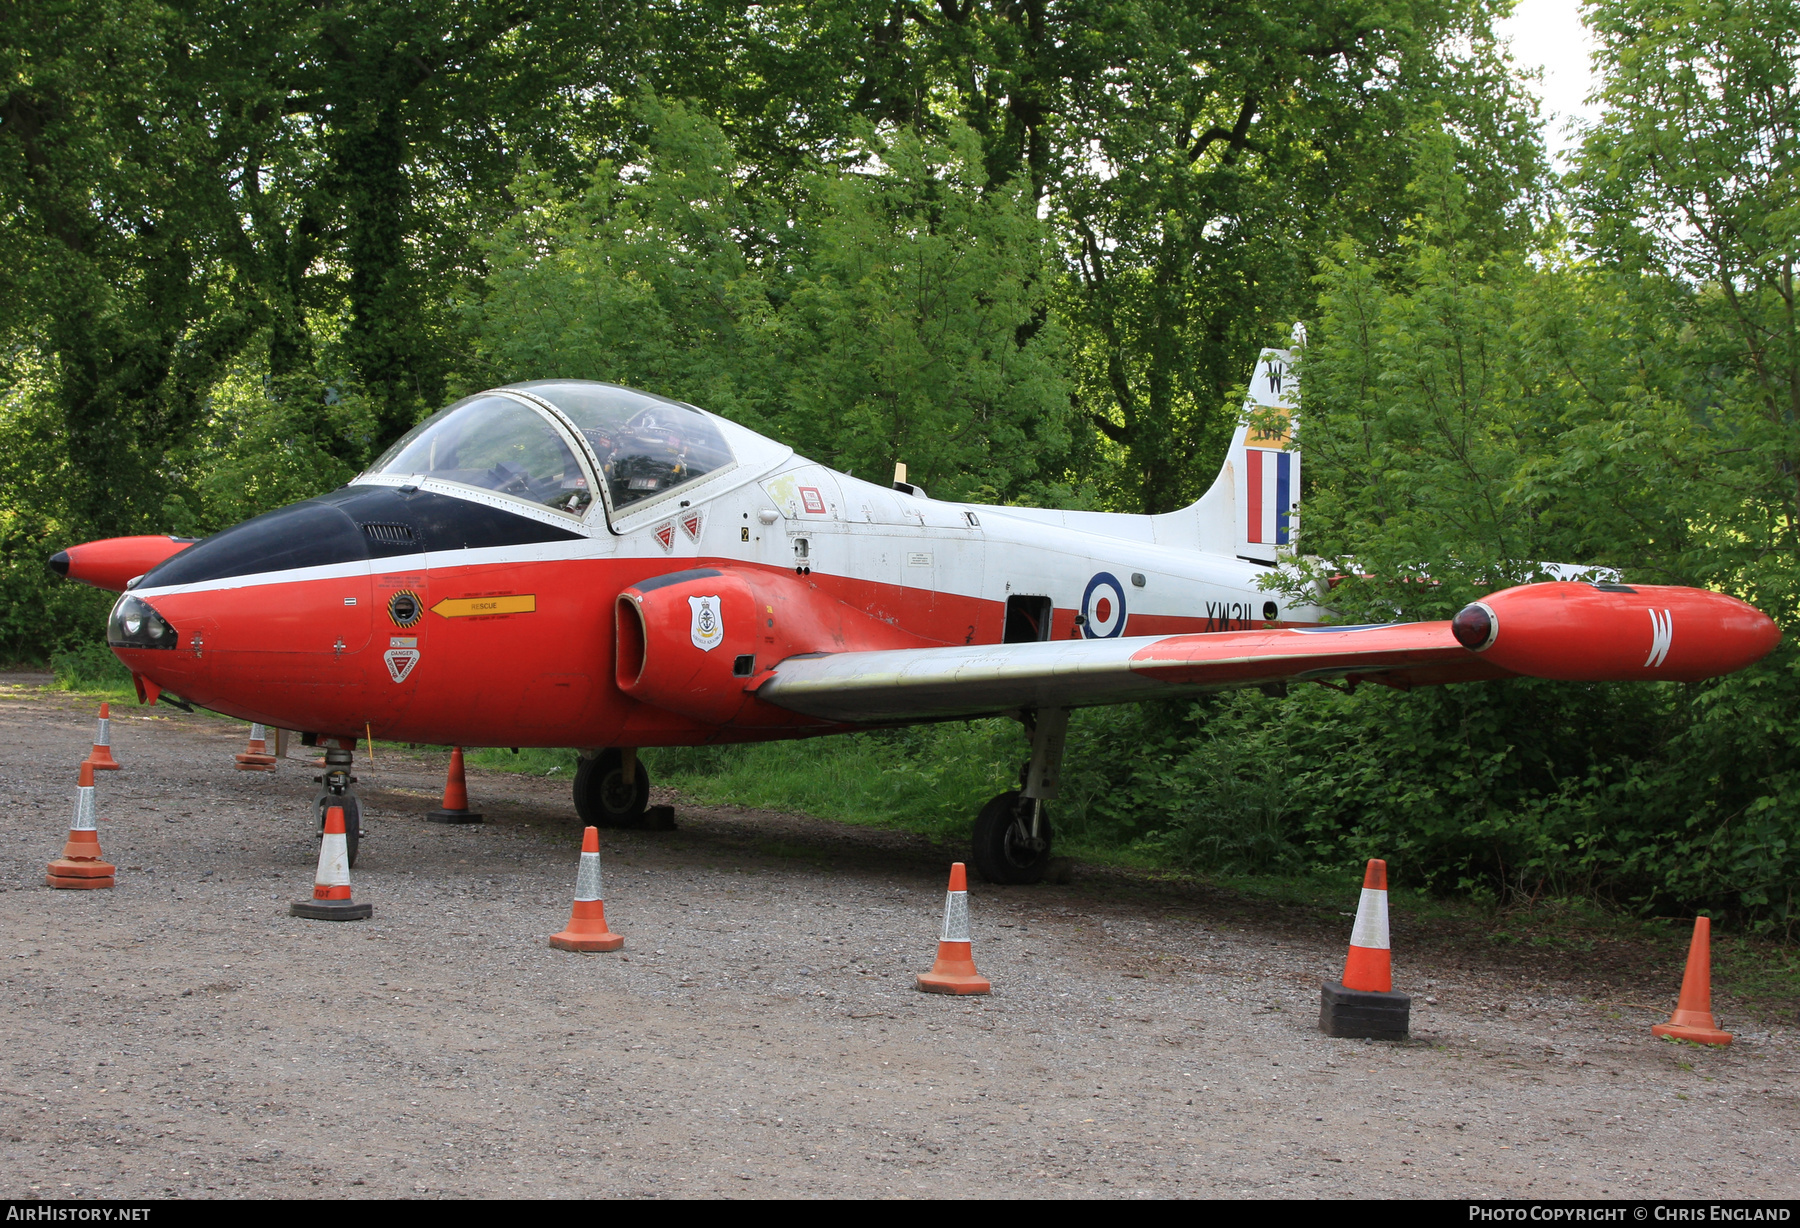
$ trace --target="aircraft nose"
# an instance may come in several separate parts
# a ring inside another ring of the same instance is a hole
[[[66,578],[70,568],[70,557],[67,551],[58,551],[46,561],[47,568],[60,577]]]

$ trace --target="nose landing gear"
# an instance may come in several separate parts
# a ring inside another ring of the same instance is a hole
[[[351,772],[354,755],[349,748],[325,744],[325,773],[314,780],[322,787],[315,800],[316,827],[322,838],[328,809],[334,806],[341,807],[344,814],[347,860],[351,867],[355,867],[361,834],[360,803],[352,788],[357,779]]]
[[[577,812],[584,824],[609,828],[633,828],[644,826],[650,786],[648,771],[638,759],[635,748],[607,748],[593,755],[583,754],[574,781],[574,799]]]

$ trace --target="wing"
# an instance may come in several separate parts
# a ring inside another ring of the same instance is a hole
[[[790,658],[756,691],[759,699],[789,710],[834,721],[864,723],[986,715],[1022,708],[1094,706],[1285,682],[1364,678],[1401,687],[1514,676],[1458,643],[1448,622],[1275,630],[853,652]]]
[[[789,658],[756,691],[761,700],[792,711],[839,722],[882,722],[987,715],[1021,708],[1090,706],[1294,681],[1368,680],[1399,688],[1520,676],[1579,681],[1698,681],[1743,669],[1777,646],[1782,632],[1764,613],[1726,594],[1688,588],[1556,581],[1511,588],[1465,607],[1453,621],[855,652]]]

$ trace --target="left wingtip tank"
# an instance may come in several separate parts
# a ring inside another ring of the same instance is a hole
[[[1697,681],[1735,672],[1765,657],[1780,641],[1781,631],[1774,621],[1751,605],[1724,594],[1686,587],[1551,582],[1508,589],[1465,607],[1451,623],[1456,640],[1500,667],[1519,674],[1567,681]]]
[[[116,592],[123,592],[131,580],[146,573],[157,564],[191,544],[194,539],[159,535],[143,535],[100,540],[72,546],[51,556],[47,561],[48,570],[60,577]]]

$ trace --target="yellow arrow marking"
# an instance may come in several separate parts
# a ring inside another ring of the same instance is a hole
[[[515,594],[499,596],[443,599],[431,608],[434,613],[449,618],[535,612],[535,594]]]

